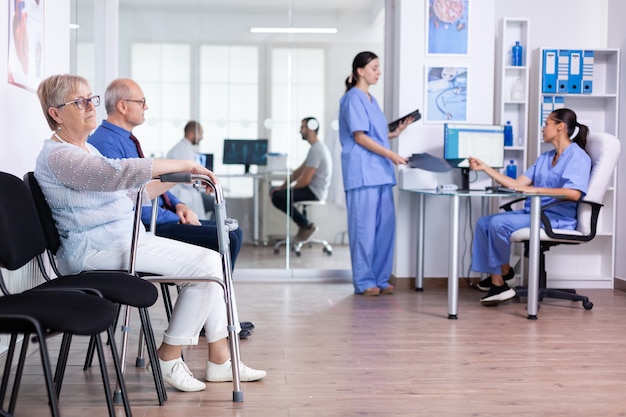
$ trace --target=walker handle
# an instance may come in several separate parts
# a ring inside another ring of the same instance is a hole
[[[185,172],[176,172],[174,173],[169,173],[160,175],[159,178],[161,182],[165,182],[186,183],[190,183],[191,181],[191,173]]]

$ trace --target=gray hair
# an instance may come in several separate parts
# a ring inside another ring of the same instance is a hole
[[[129,84],[133,80],[121,78],[112,81],[107,88],[105,92],[105,108],[108,115],[112,114],[116,112],[116,106],[119,101],[129,98],[132,92]]]
[[[52,130],[56,130],[60,126],[48,112],[49,108],[53,107],[57,107],[65,103],[68,96],[79,91],[81,87],[85,86],[89,87],[89,82],[83,77],[77,75],[65,74],[60,75],[54,75],[47,78],[42,81],[39,86],[37,92],[44,115],[49,126]]]

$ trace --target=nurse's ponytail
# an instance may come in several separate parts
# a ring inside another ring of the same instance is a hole
[[[364,68],[367,64],[373,60],[378,58],[378,56],[372,52],[364,51],[356,55],[353,61],[352,66],[352,71],[350,75],[345,79],[346,92],[356,85],[358,81],[359,77],[357,70],[360,68]]]

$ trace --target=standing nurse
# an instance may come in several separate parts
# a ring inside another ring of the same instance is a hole
[[[394,132],[388,132],[387,121],[375,98],[369,92],[369,86],[376,84],[381,74],[379,58],[373,52],[361,52],[353,59],[352,72],[346,80],[346,92],[340,100],[339,121],[339,131],[342,148],[341,161],[348,216],[348,227],[354,288],[356,294],[371,296],[393,293],[394,288],[389,282],[392,268],[395,234],[395,213],[392,189],[396,182],[393,164],[406,164],[408,160],[390,149],[389,138],[397,137],[414,119],[406,119]]]

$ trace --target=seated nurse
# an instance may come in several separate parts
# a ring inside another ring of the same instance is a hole
[[[561,199],[570,200],[569,204],[560,204],[545,211],[553,228],[564,229],[575,229],[577,225],[577,201],[584,197],[587,191],[591,168],[591,160],[585,150],[588,127],[577,122],[575,111],[563,108],[553,111],[546,120],[542,130],[544,142],[552,145],[554,149],[541,154],[533,165],[522,175],[515,179],[506,176],[477,159],[470,157],[470,168],[477,171],[483,171],[503,186],[522,192],[530,192],[534,194],[561,194]],[[479,283],[479,287],[489,291],[480,302],[487,305],[497,304],[515,297],[515,291],[509,287],[505,281],[514,278],[514,272],[509,263],[511,245],[509,238],[514,231],[530,226],[530,203],[527,199],[524,209],[485,216],[479,219],[475,228],[471,270],[491,275]],[[553,197],[545,196],[541,202],[542,207],[557,200]]]

